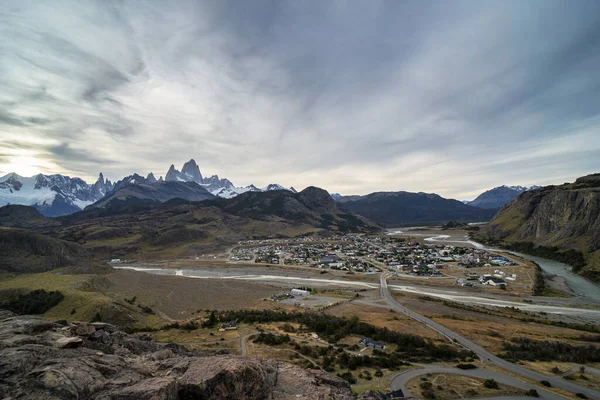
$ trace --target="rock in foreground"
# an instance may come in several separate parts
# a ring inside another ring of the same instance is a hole
[[[339,378],[319,371],[307,370],[278,361],[230,356],[207,356],[177,345],[163,346],[125,334],[109,324],[50,322],[40,317],[20,316],[0,310],[0,399],[26,399],[171,400],[184,399],[219,400],[223,399],[256,400],[318,399],[347,400],[354,399],[349,383]]]

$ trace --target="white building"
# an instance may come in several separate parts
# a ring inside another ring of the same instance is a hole
[[[306,290],[296,289],[292,289],[291,292],[292,295],[297,296],[309,296],[310,294],[310,292]]]

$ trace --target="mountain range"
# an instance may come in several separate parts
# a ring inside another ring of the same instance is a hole
[[[296,193],[293,187],[288,189],[276,183],[260,188],[253,185],[237,187],[228,179],[215,175],[205,178],[195,160],[191,159],[178,170],[172,164],[165,175],[158,178],[151,171],[146,177],[135,173],[113,183],[100,174],[95,184],[88,184],[81,179],[60,175],[47,175],[39,174],[32,177],[23,177],[11,172],[0,179],[0,206],[11,204],[30,205],[46,216],[59,216],[71,214],[89,207],[96,208],[111,208],[119,204],[134,204],[164,202],[176,198],[192,201],[212,200],[216,197],[230,199],[248,192],[286,191]],[[473,201],[465,204],[433,194],[402,192],[378,192],[367,195],[343,196],[337,193],[330,196],[347,212],[365,217],[382,226],[391,226],[418,223],[444,222],[449,220],[466,221],[485,221],[490,219],[496,210],[516,198],[522,192],[536,187],[502,186],[483,193]]]
[[[338,198],[339,207],[344,211],[360,215],[384,227],[392,227],[410,224],[419,224],[424,223],[428,224],[446,222],[452,220],[456,221],[473,222],[489,221],[497,210],[484,209],[465,204],[456,200],[444,198],[436,194],[418,193],[400,191],[398,192],[378,192],[363,196],[343,196]]]
[[[237,187],[229,180],[225,178],[221,179],[216,175],[207,178],[203,177],[195,160],[192,159],[184,164],[180,172],[172,164],[164,178],[161,176],[157,179],[151,171],[145,178],[135,173],[113,183],[100,173],[95,184],[89,184],[81,179],[58,174],[52,175],[39,174],[31,177],[22,177],[15,173],[10,173],[0,178],[0,206],[15,204],[32,206],[47,216],[60,216],[74,213],[101,200],[103,205],[124,197],[132,197],[147,201],[164,201],[178,197],[197,201],[215,197],[231,198],[246,192],[259,192],[277,190],[288,190],[296,193],[294,188],[286,188],[278,184],[271,184],[262,188],[251,185],[243,187]],[[129,186],[127,194],[121,190]],[[110,201],[103,198],[110,195]],[[132,185],[142,185],[133,189]],[[168,186],[163,183],[172,182]],[[202,191],[197,189],[204,189],[206,193]]]
[[[113,184],[100,173],[97,181],[93,184],[88,184],[81,179],[62,175],[46,175],[40,174],[30,177],[22,177],[15,173],[10,173],[0,178],[0,206],[10,204],[31,205],[47,216],[59,216],[74,213],[97,201],[113,190]]]

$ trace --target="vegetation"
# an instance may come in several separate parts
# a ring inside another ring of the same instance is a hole
[[[343,318],[328,315],[308,312],[304,313],[296,312],[287,313],[282,311],[264,310],[242,310],[240,311],[229,311],[218,314],[218,319],[222,322],[234,320],[249,323],[284,322],[296,322],[319,334],[322,338],[332,343],[336,343],[343,338],[349,335],[357,335],[370,338],[374,340],[396,345],[396,350],[391,354],[375,350],[373,354],[379,358],[377,362],[381,368],[389,368],[401,359],[405,359],[409,361],[425,361],[466,359],[475,355],[471,352],[444,345],[435,345],[430,340],[414,335],[400,333],[385,328],[380,328],[360,321],[359,317]],[[369,357],[347,356],[347,358],[342,359],[340,365],[351,365],[355,363],[359,366],[370,364]]]
[[[0,308],[7,309],[18,314],[42,314],[59,303],[64,299],[64,295],[59,291],[54,291],[48,292],[42,289],[38,289],[25,294],[21,294],[11,298],[0,304]]]
[[[461,364],[456,365],[456,369],[457,368],[464,370],[468,370],[477,369],[477,366],[473,364],[468,363],[468,364],[461,363]]]
[[[512,250],[540,257],[555,260],[572,266],[574,272],[579,272],[586,264],[583,253],[573,249],[563,250],[555,246],[549,247],[551,246],[536,245],[531,242],[517,242],[509,245],[508,248]]]
[[[483,384],[485,388],[492,389],[499,389],[499,386],[497,382],[493,379],[486,379]]]
[[[573,346],[567,343],[559,342],[534,341],[528,338],[520,337],[513,338],[508,342],[504,343],[503,348],[504,353],[500,355],[506,359],[512,360],[541,361],[550,361],[573,362],[583,364],[587,363],[600,362],[600,348],[593,346]]]
[[[253,343],[260,343],[268,345],[277,345],[289,343],[291,339],[289,335],[275,335],[271,333],[266,333],[262,332],[254,338]]]

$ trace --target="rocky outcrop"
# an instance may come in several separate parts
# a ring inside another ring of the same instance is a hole
[[[186,399],[221,400],[229,399],[262,400],[315,399],[347,400],[355,399],[348,383],[340,378],[318,371],[307,370],[278,361],[230,356],[207,356],[178,345],[161,346],[151,341],[149,336],[130,336],[105,323],[68,323],[64,321],[51,322],[39,317],[19,316],[0,310],[0,398],[19,399],[169,400]]]
[[[529,242],[537,246],[554,247],[564,250],[575,250],[581,252],[586,258],[587,266],[581,270],[592,278],[594,271],[600,270],[600,174],[595,174],[577,179],[574,183],[557,186],[550,186],[524,192],[514,201],[500,210],[488,226],[481,230],[484,238],[511,243],[518,243]]]

